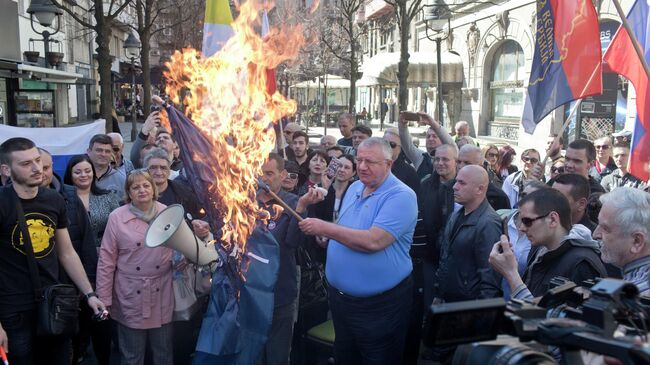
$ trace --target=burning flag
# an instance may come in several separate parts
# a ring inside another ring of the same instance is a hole
[[[264,342],[271,322],[273,309],[273,291],[279,263],[277,243],[260,222],[268,218],[268,213],[256,202],[257,178],[262,174],[261,167],[276,143],[272,123],[296,112],[296,103],[275,92],[267,90],[267,70],[296,57],[304,41],[301,28],[270,29],[264,40],[255,32],[254,25],[259,24],[260,5],[250,1],[241,6],[239,16],[232,24],[233,34],[218,52],[208,57],[191,48],[173,54],[165,72],[167,91],[173,102],[184,106],[184,114],[173,107],[167,107],[170,125],[181,149],[181,154],[189,181],[210,218],[218,223],[221,229],[217,250],[224,263],[214,274],[210,305],[203,322],[194,363],[253,364]]]

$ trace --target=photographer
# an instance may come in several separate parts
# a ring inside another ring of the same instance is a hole
[[[650,295],[650,245],[649,239],[650,215],[650,194],[634,188],[626,187],[621,187],[601,196],[600,200],[603,205],[599,214],[599,224],[594,232],[594,238],[602,242],[602,250],[601,257],[604,262],[612,264],[622,269],[624,280],[631,282],[637,286],[641,295]]]
[[[512,245],[505,235],[501,235],[501,241],[495,243],[490,254],[489,261],[490,265],[506,279],[512,291],[512,297],[517,299],[530,298],[540,296],[548,290],[551,279],[558,276],[565,277],[576,283],[581,283],[586,280],[606,276],[606,270],[599,256],[598,247],[595,242],[582,239],[570,233],[571,225],[571,211],[568,200],[559,191],[552,189],[542,189],[525,196],[520,202],[519,230],[527,235],[533,247],[529,256],[527,267],[523,281],[517,270],[517,262],[512,250]]]

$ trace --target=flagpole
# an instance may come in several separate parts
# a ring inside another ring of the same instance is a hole
[[[636,37],[630,26],[627,18],[618,0],[612,0],[622,21],[622,24],[629,36],[637,55],[639,58],[646,74],[650,80],[650,68],[648,64],[644,54]]]
[[[581,98],[576,100],[576,102],[571,110],[569,115],[566,119],[560,130],[555,137],[553,143],[548,147],[552,147],[561,137],[568,126],[572,118],[576,112],[581,103],[583,99]],[[595,67],[587,83],[586,83],[582,92],[580,95],[584,94],[592,82],[594,77],[598,71],[602,72],[602,68]],[[546,149],[546,155],[541,163],[544,167],[549,157],[548,151],[550,150]]]

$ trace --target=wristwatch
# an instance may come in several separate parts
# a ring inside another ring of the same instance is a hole
[[[93,291],[84,295],[85,300],[88,301],[91,297],[95,297],[98,298],[98,295]]]

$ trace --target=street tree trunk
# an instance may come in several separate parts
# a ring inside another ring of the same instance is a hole
[[[349,103],[348,112],[354,114],[355,114],[356,110],[356,91],[357,69],[356,48],[355,46],[356,40],[354,36],[354,32],[351,32],[350,43],[350,87]],[[354,30],[353,17],[351,16],[347,18],[348,24],[348,29]]]
[[[398,82],[398,110],[403,111],[407,110],[408,96],[408,87],[407,82],[409,74],[408,70],[410,54],[409,53],[408,47],[410,24],[411,20],[407,13],[407,1],[401,1],[396,4],[399,6],[398,13],[402,15],[398,17],[400,37],[400,60],[398,64],[398,70],[397,74]]]
[[[106,133],[113,132],[112,114],[113,104],[113,99],[111,77],[111,70],[112,58],[110,54],[110,44],[112,37],[111,21],[105,18],[102,12],[102,6],[95,8],[96,31],[97,56],[100,90],[100,113],[102,117],[106,122]]]

